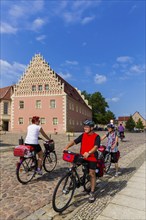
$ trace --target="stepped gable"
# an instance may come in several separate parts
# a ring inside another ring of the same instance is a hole
[[[50,95],[58,95],[63,93],[64,87],[63,89],[64,86],[59,80],[56,76],[55,72],[52,70],[48,64],[43,58],[40,54],[36,54],[32,59],[30,62],[29,66],[26,68],[25,72],[21,77],[21,78],[15,87],[14,94],[16,96],[26,96],[31,95],[29,96]],[[41,87],[39,90],[38,87],[41,86]]]
[[[56,95],[63,94],[64,92],[69,96],[75,100],[91,108],[88,104],[88,101],[84,99],[84,95],[83,97],[80,92],[68,83],[60,76],[51,69],[49,65],[43,58],[40,54],[36,54],[32,59],[30,62],[29,66],[27,67],[25,72],[22,76],[18,83],[15,87],[14,94],[16,96],[25,96],[29,95],[33,96],[46,95]],[[42,91],[38,90],[38,85],[42,85]],[[32,90],[32,86],[36,86],[36,90]],[[48,90],[45,90],[45,85],[48,85]]]
[[[11,99],[11,90],[13,86],[6,86],[8,87],[0,88],[0,99],[9,100]]]

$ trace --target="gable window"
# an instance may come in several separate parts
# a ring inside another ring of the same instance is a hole
[[[24,108],[24,101],[19,101],[19,108],[22,109]]]
[[[42,85],[38,85],[38,90],[41,91],[42,91]]]
[[[39,109],[41,108],[41,100],[36,100],[36,108]]]
[[[23,124],[23,119],[24,118],[20,117],[18,122],[20,123],[18,124]]]
[[[48,91],[49,89],[49,85],[47,83],[45,86],[45,91]]]
[[[54,100],[50,100],[50,108],[56,108],[56,101]]]
[[[4,104],[3,113],[7,115],[8,113],[8,102],[4,102]]]
[[[58,118],[54,117],[53,120],[53,125],[57,125],[58,123]]]
[[[33,85],[32,87],[32,91],[36,91],[36,85]]]

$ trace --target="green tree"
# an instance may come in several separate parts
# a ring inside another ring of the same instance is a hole
[[[126,123],[126,126],[125,126],[128,131],[132,131],[133,130],[135,126],[135,122],[132,117],[131,115],[130,117]]]
[[[136,124],[136,128],[140,129],[144,129],[144,126],[142,120],[139,118]]]
[[[96,92],[92,94],[89,94],[85,91],[82,92],[82,93],[88,101],[89,105],[93,106],[92,107],[92,115],[93,119],[96,124],[105,124],[109,123],[110,119],[115,119],[115,115],[110,111],[108,110],[107,112],[107,108],[109,108],[109,106],[107,102],[106,102],[104,97],[102,96],[100,92]]]

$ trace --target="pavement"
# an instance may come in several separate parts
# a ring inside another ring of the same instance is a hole
[[[107,220],[111,219],[122,220],[128,220],[132,219],[139,220],[146,219],[145,206],[145,169],[146,166],[145,161],[146,156],[145,152],[146,146],[145,134],[128,134],[127,132],[125,141],[120,143],[119,149],[121,153],[121,157],[119,161],[120,170],[121,174],[116,179],[114,176],[114,168],[111,166],[111,173],[97,180],[96,202],[89,204],[88,201],[88,195],[83,195],[83,191],[82,187],[77,190],[69,208],[61,214],[56,213],[52,208],[52,195],[55,187],[60,178],[69,166],[69,163],[62,160],[62,150],[69,141],[68,136],[58,135],[51,137],[55,140],[56,146],[56,150],[58,158],[58,163],[56,169],[50,174],[44,173],[43,177],[35,177],[29,184],[25,185],[20,184],[17,179],[15,173],[17,158],[13,156],[13,151],[14,145],[16,145],[18,141],[19,135],[10,134],[2,135],[0,151],[1,181],[0,215],[0,220],[70,220]],[[71,150],[75,151],[79,151],[77,146]],[[132,215],[135,210],[137,214]],[[70,137],[70,139],[74,139],[74,137]]]
[[[101,213],[98,217],[97,220],[145,220],[146,218],[146,163],[145,161],[142,165],[136,172],[129,180],[126,187],[117,194],[109,203],[106,207]]]

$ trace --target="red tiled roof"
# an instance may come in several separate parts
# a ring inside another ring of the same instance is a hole
[[[56,73],[56,75],[59,79],[60,81],[61,79],[61,83],[64,83],[64,92],[68,94],[70,97],[79,102],[87,106],[86,102],[85,102],[76,89],[67,82],[60,76]]]
[[[119,118],[118,116],[118,121],[128,121],[130,117],[131,116],[120,116]]]
[[[8,87],[0,88],[0,99],[10,100],[11,98],[11,94],[12,96],[11,92],[11,88],[12,90],[13,86],[6,86]]]

